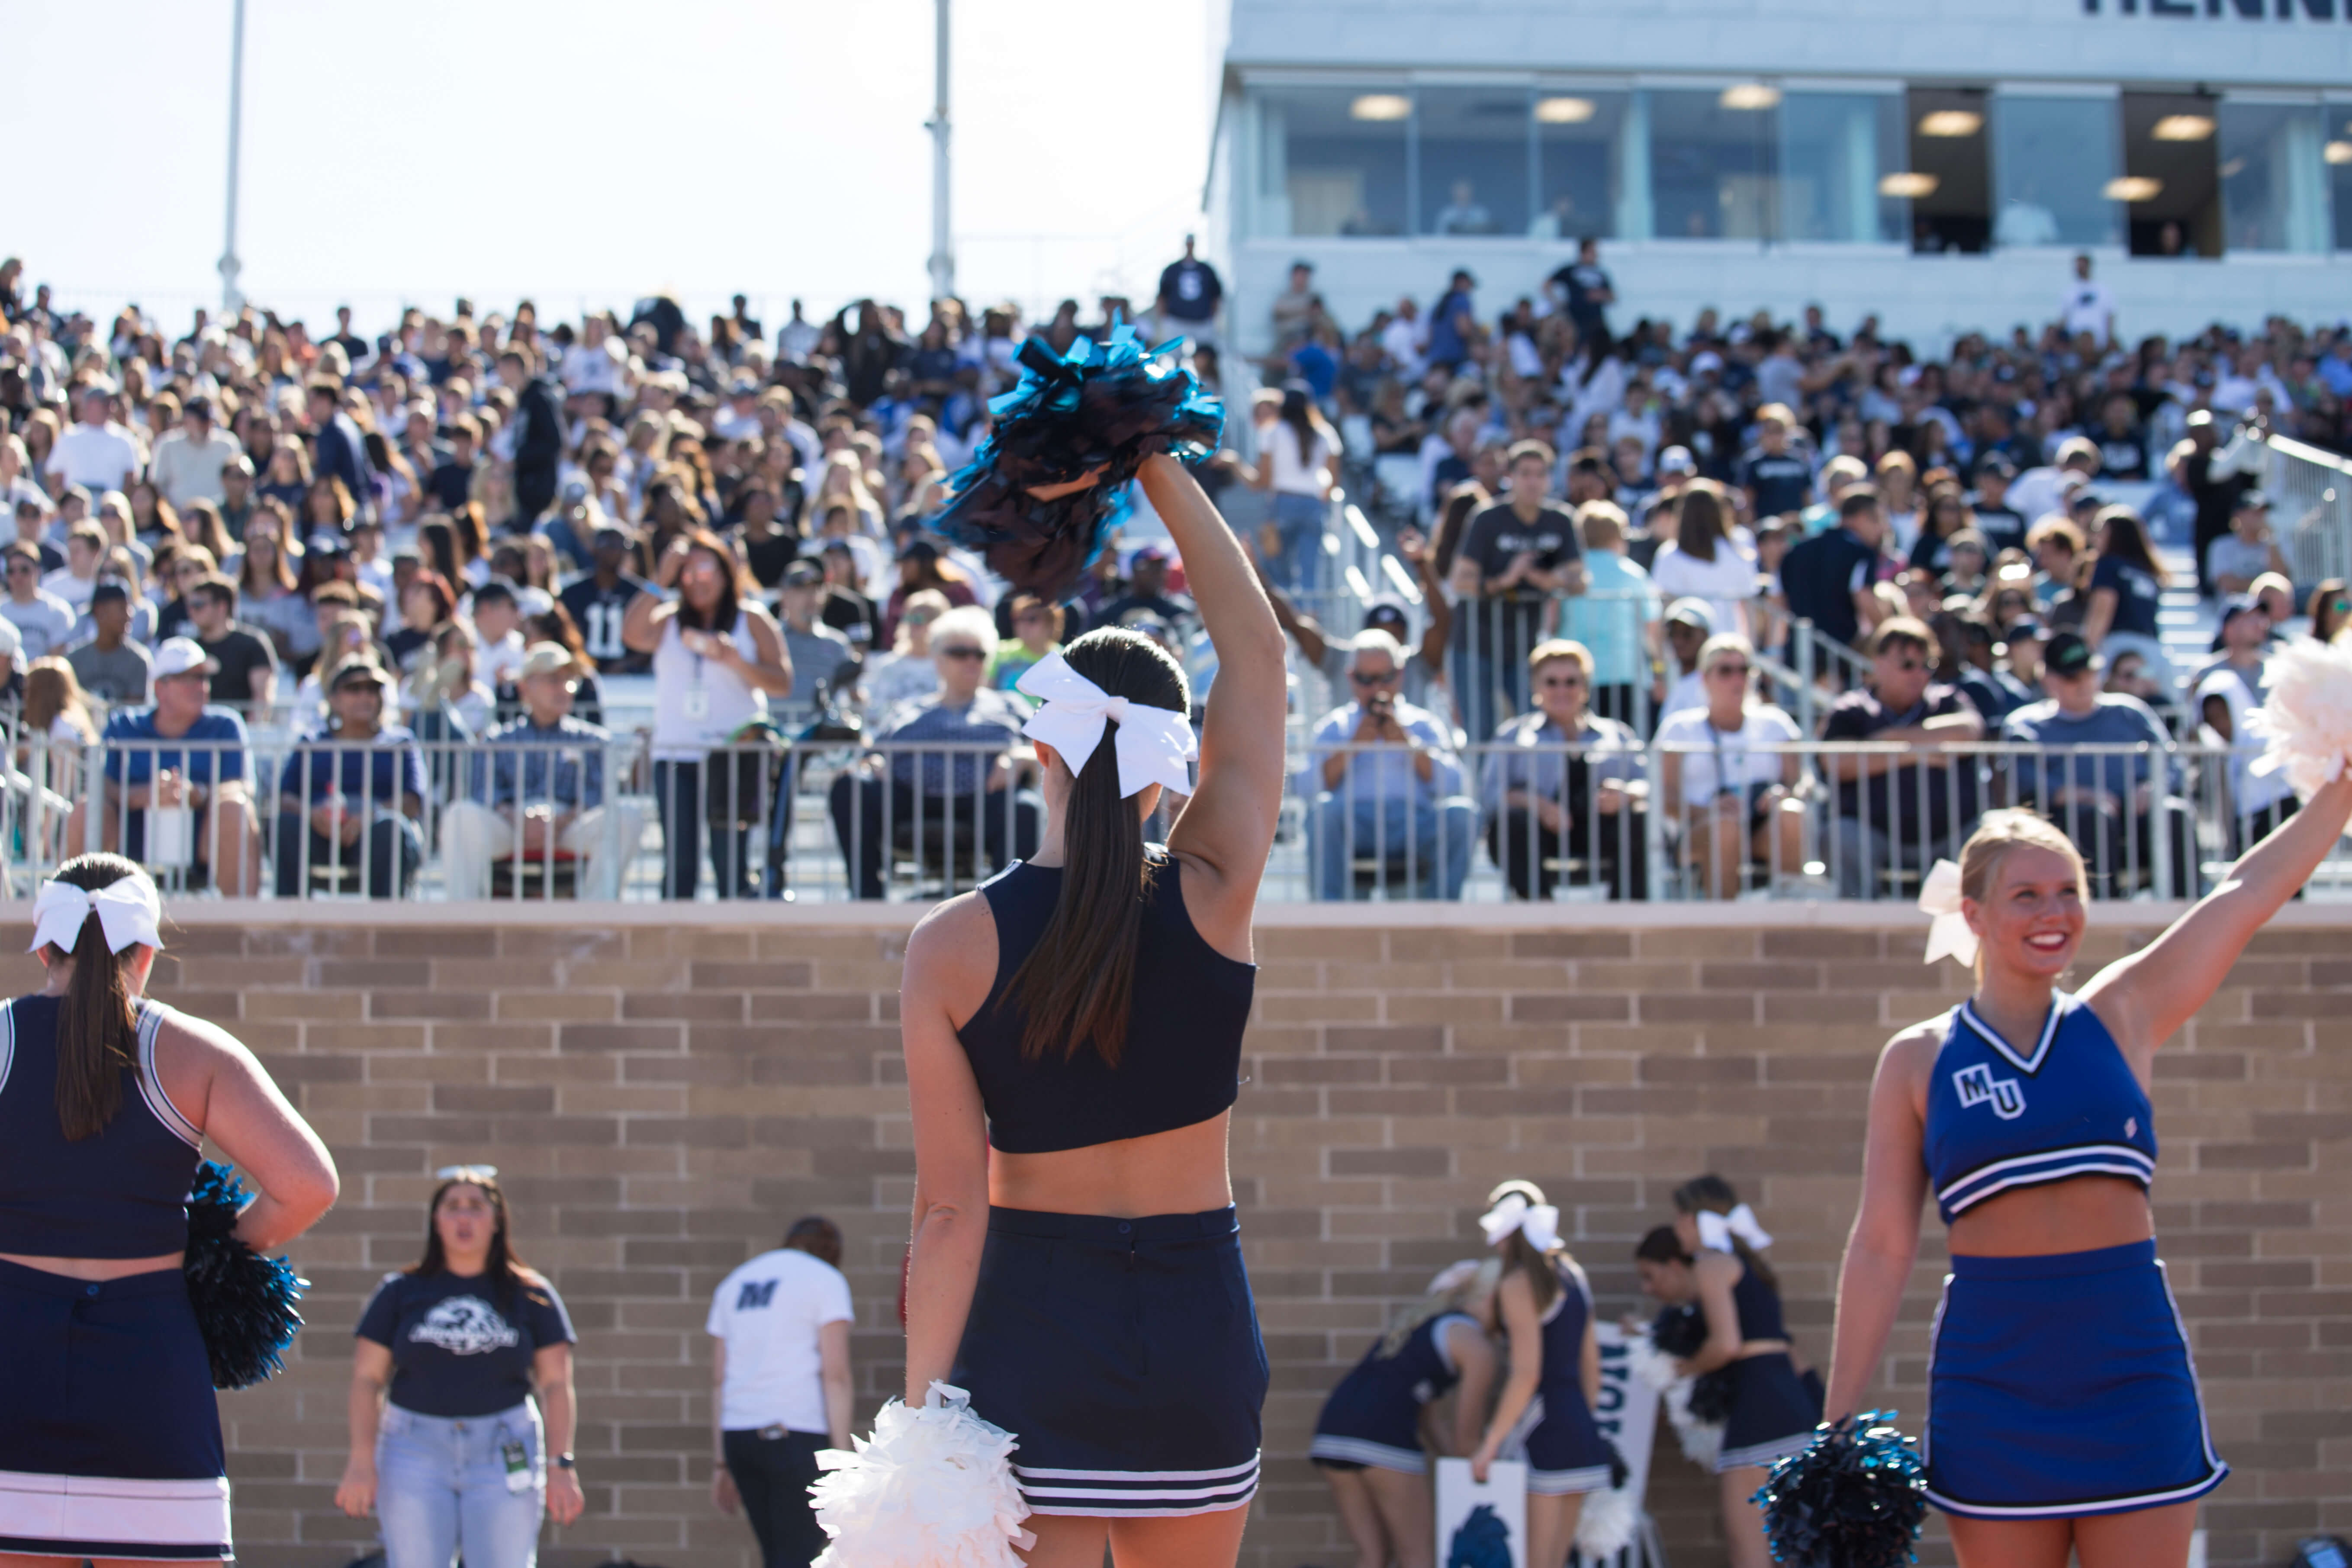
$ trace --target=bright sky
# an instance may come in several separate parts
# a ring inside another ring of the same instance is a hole
[[[933,0],[247,0],[240,249],[247,297],[319,324],[342,301],[373,331],[410,301],[444,315],[457,294],[504,310],[526,293],[562,319],[666,289],[702,315],[742,290],[773,330],[797,294],[812,319],[865,293],[905,304],[919,321],[929,243]],[[1145,294],[1197,218],[1213,107],[1210,0],[953,0],[954,208],[960,294],[975,300],[1012,298],[1032,311],[1065,295]],[[194,305],[218,305],[232,0],[13,0],[7,30],[17,63],[0,118],[15,153],[1,243],[68,305],[109,313],[132,299],[176,330]]]

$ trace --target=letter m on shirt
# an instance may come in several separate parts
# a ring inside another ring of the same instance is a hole
[[[764,1281],[745,1281],[740,1288],[734,1310],[740,1311],[769,1308],[779,1281],[774,1279]]]

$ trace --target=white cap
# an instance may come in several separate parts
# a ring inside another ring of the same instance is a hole
[[[152,661],[152,678],[161,679],[195,671],[211,672],[215,663],[195,640],[184,637],[173,637],[164,640],[157,649]]]

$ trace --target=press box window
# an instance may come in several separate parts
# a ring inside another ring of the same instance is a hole
[[[1661,239],[1704,238],[1768,239],[1773,237],[1778,146],[1777,122],[1782,94],[1779,89],[1763,83],[1738,83],[1717,89],[1659,89],[1647,92],[1654,234]]]
[[[2121,108],[2126,170],[2111,189],[2128,207],[2128,247],[2132,255],[2151,257],[2218,256],[2224,250],[2221,183],[2217,165],[2218,100],[2204,94],[2129,92],[2123,95]]]
[[[1418,233],[1452,236],[1523,236],[1528,233],[1530,182],[1530,102],[1525,89],[1493,89],[1424,88],[1416,92],[1414,127],[1418,163],[1418,203],[1422,218]]]
[[[2329,249],[2330,165],[2327,161],[2325,118],[2321,105],[2228,100],[2221,104],[2217,135],[2224,244],[2229,250],[2313,254]],[[2340,225],[2342,200],[2335,201]]]
[[[1270,236],[1402,235],[1408,230],[1407,145],[1413,100],[1402,89],[1268,89],[1258,95],[1260,140],[1259,232]]]
[[[2117,144],[2117,105],[2112,97],[2050,97],[2004,90],[1994,96],[1991,120],[1996,203],[1993,217],[1993,243],[2001,247],[2120,247],[2124,241],[2122,195],[2115,189],[2121,175]]]
[[[1579,89],[1538,89],[1534,107],[1538,154],[1539,205],[1528,230],[1533,237],[1553,239],[1611,238],[1624,231],[1619,220],[1627,196],[1625,132],[1631,94]]]
[[[1914,88],[1906,94],[1907,162],[1902,170],[1882,179],[1907,200],[1911,248],[1921,253],[1981,253],[1989,247],[1993,226],[1987,93],[1979,89]]]

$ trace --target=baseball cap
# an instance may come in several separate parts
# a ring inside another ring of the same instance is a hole
[[[2080,635],[2072,631],[2060,631],[2047,639],[2044,656],[2045,666],[2051,672],[2063,676],[2076,676],[2098,667],[2101,661]]]
[[[1693,455],[1686,447],[1676,445],[1665,447],[1660,454],[1656,465],[1657,471],[1661,476],[1671,473],[1696,473],[1696,463]]]
[[[2040,618],[2031,616],[2020,617],[2010,625],[2003,635],[2004,640],[2010,642],[2023,640],[2042,641],[2047,639],[2048,634]]]
[[[211,673],[216,665],[194,639],[184,637],[166,638],[159,647],[153,658],[152,673],[154,679],[162,679],[194,672]]]
[[[553,674],[576,675],[576,668],[572,653],[562,645],[551,641],[541,641],[530,646],[519,668],[519,677],[523,679]]]
[[[1676,599],[1670,606],[1664,618],[1666,625],[1682,624],[1711,635],[1714,629],[1711,610],[1706,600],[1694,596]]]
[[[1149,561],[1165,563],[1170,558],[1168,552],[1158,544],[1146,544],[1138,548],[1130,557],[1130,566]]]
[[[1996,451],[1989,453],[1978,462],[1975,472],[1980,477],[1987,475],[1996,475],[2003,479],[2013,479],[2017,472],[2016,467],[2005,454]]]
[[[1410,625],[1410,617],[1402,601],[1391,595],[1383,595],[1373,600],[1366,609],[1364,622],[1366,629],[1370,629],[1378,623],[1392,623],[1403,626]]]
[[[2250,488],[2240,494],[2234,504],[2234,510],[2245,511],[2269,509],[2272,503],[2267,494],[2259,489]]]
[[[790,587],[816,585],[824,582],[823,569],[818,563],[802,558],[791,563],[784,572],[782,581],[783,586]]]
[[[937,561],[940,552],[936,545],[925,539],[916,538],[906,543],[897,555],[898,561]]]
[[[363,680],[382,688],[391,688],[397,683],[391,673],[372,658],[363,657],[350,658],[333,672],[330,690],[340,690],[348,685]]]
[[[583,503],[589,496],[589,487],[585,480],[575,479],[562,485],[561,495],[562,502],[566,508]]]

